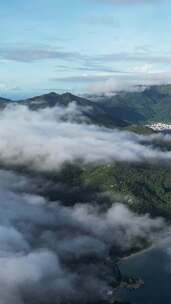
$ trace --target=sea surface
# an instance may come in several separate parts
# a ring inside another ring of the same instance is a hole
[[[128,258],[121,263],[120,268],[123,274],[142,278],[144,282],[144,286],[136,290],[122,290],[121,294],[121,298],[128,301],[132,304],[171,304],[171,251],[170,247],[157,247],[159,248],[154,248]]]

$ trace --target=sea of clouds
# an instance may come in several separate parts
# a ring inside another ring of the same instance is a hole
[[[156,161],[171,161],[171,151],[162,151],[153,145],[154,140],[166,141],[171,141],[171,136],[158,135],[146,136],[142,136],[129,132],[125,132],[117,130],[113,130],[89,124],[85,121],[80,109],[75,106],[75,104],[71,104],[67,107],[62,107],[48,108],[37,111],[31,111],[27,106],[17,105],[8,106],[5,110],[0,112],[0,162],[10,165],[26,165],[32,168],[44,171],[56,170],[60,168],[63,163],[68,162],[73,162],[79,160],[85,163],[101,163],[113,161],[129,161],[133,162]],[[76,117],[82,123],[77,123],[75,119]],[[144,141],[148,142],[148,145],[144,145]]]
[[[106,298],[107,293],[110,289],[108,279],[112,280],[114,275],[111,264],[110,268],[106,262],[110,249],[114,246],[122,251],[130,249],[139,238],[147,239],[150,241],[154,240],[159,230],[164,228],[165,225],[162,219],[151,219],[148,215],[138,216],[121,204],[114,204],[107,211],[101,212],[97,208],[90,205],[86,205],[78,204],[73,207],[64,207],[61,202],[49,202],[44,198],[33,193],[29,194],[27,189],[33,189],[32,180],[28,178],[10,171],[0,170],[0,299],[1,303],[6,304],[43,303],[64,303],[72,300],[73,303],[95,303]]]
[[[128,132],[113,130],[91,125],[84,121],[81,111],[72,104],[66,108],[56,107],[52,109],[44,109],[37,111],[31,111],[26,106],[14,105],[8,107],[0,113],[0,162],[3,166],[8,165],[8,169],[0,169],[0,302],[4,304],[47,303],[99,303],[106,298],[109,293],[114,274],[111,263],[108,263],[109,252],[113,248],[122,252],[129,250],[135,245],[141,247],[139,240],[147,240],[152,242],[158,239],[161,230],[165,229],[165,223],[161,218],[153,219],[148,215],[139,216],[132,212],[125,206],[116,202],[108,209],[103,211],[96,207],[89,204],[76,204],[67,208],[61,201],[50,202],[43,196],[37,195],[36,188],[40,181],[38,177],[25,176],[9,169],[10,165],[22,165],[40,172],[59,170],[62,164],[66,162],[73,162],[80,160],[84,163],[119,161],[134,161],[138,162],[145,161],[170,160],[171,152],[164,151],[154,148],[153,141],[157,139],[170,141],[170,137],[155,135],[148,137],[141,136]],[[79,118],[79,123],[76,122],[75,117]],[[144,141],[149,143],[144,146]]]

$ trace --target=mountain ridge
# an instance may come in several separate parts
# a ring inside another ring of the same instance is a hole
[[[48,107],[61,106],[65,107],[74,101],[81,109],[86,118],[90,120],[90,122],[108,127],[125,127],[132,124],[147,124],[157,122],[171,123],[171,85],[156,85],[147,87],[143,90],[131,92],[122,91],[112,96],[108,97],[103,96],[99,101],[94,101],[90,99],[72,94],[73,93],[68,92],[61,94],[53,92],[25,99],[14,101],[1,97],[0,98],[0,109],[2,109],[8,104],[14,102],[18,104],[26,105],[32,110],[38,110]],[[88,108],[92,110],[87,111]]]
[[[60,106],[65,107],[72,103],[76,103],[81,110],[83,117],[85,117],[86,121],[90,123],[107,127],[124,127],[129,126],[127,122],[121,119],[114,114],[107,113],[103,107],[99,103],[95,103],[85,98],[74,95],[68,92],[62,94],[58,94],[54,92],[50,92],[50,93],[26,99],[15,101],[15,104],[28,106],[29,109],[34,111],[47,108],[47,107],[52,108],[56,106]],[[10,100],[6,100],[6,102],[2,102],[2,110],[7,104],[14,102]]]

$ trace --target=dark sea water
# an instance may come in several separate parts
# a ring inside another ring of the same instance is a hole
[[[142,278],[145,284],[142,288],[132,291],[126,290],[122,291],[122,296],[121,296],[123,300],[128,300],[132,304],[171,304],[171,253],[168,254],[169,248],[159,248],[155,249],[152,249],[143,253],[133,256],[122,262],[120,266],[121,271],[125,274],[134,276]]]

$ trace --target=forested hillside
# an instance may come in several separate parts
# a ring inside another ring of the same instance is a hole
[[[130,122],[131,123],[138,123],[161,122],[171,122],[171,85],[163,85],[161,86],[154,86],[148,87],[144,90],[135,92],[122,92],[111,97],[104,97],[101,102],[104,108],[110,112],[117,114],[119,118]]]

